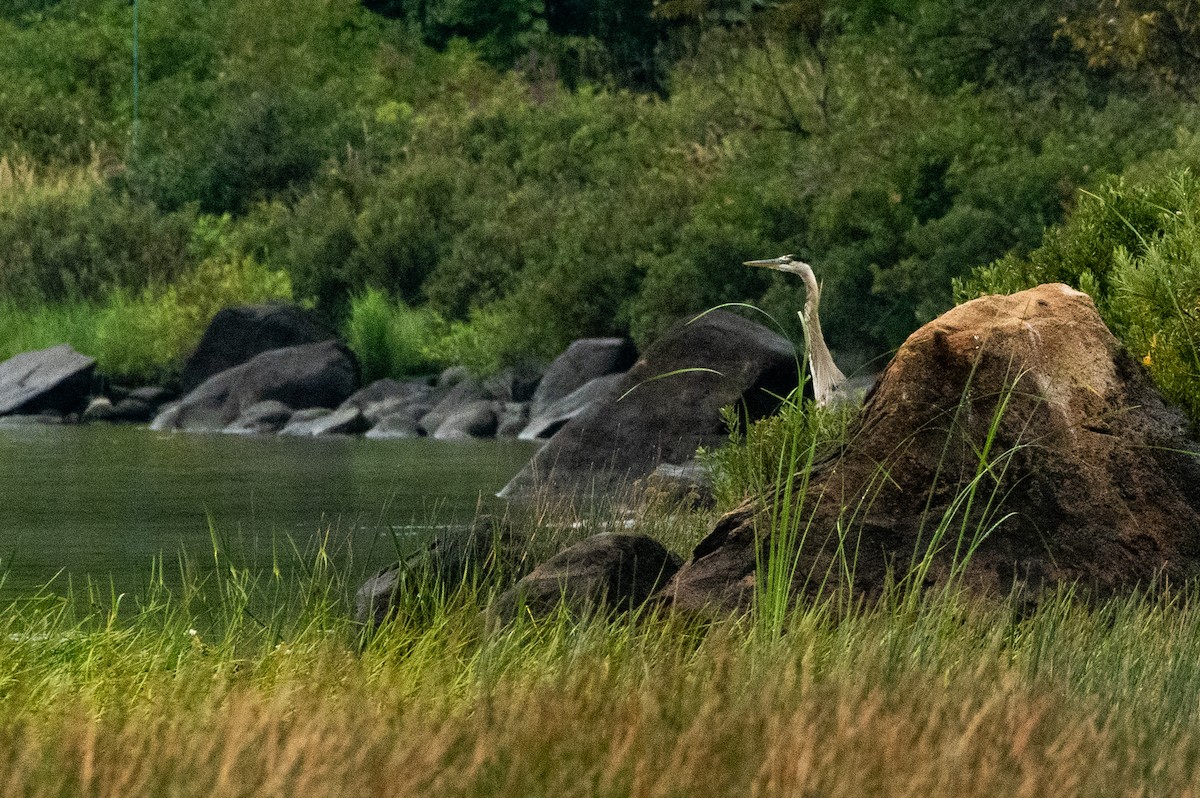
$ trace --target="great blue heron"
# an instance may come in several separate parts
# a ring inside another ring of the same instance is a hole
[[[807,295],[803,311],[799,314],[803,325],[806,339],[809,366],[815,399],[819,405],[825,406],[846,398],[844,390],[846,378],[833,361],[822,334],[819,317],[820,289],[811,266],[805,262],[795,259],[793,255],[784,255],[777,258],[747,261],[743,265],[766,268],[799,275],[805,284]]]

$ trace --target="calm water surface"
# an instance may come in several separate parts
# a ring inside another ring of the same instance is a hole
[[[308,549],[325,534],[346,565],[359,574],[395,558],[396,547],[414,548],[437,527],[471,520],[481,499],[485,504],[532,455],[536,445],[500,441],[440,442],[425,440],[371,441],[358,438],[309,439],[154,433],[143,428],[95,426],[0,425],[0,571],[6,574],[0,597],[27,595],[46,583],[56,593],[90,579],[130,592],[146,584],[155,558],[162,555],[170,575],[183,553],[202,570],[213,565],[213,535],[239,564],[270,566],[274,547]]]

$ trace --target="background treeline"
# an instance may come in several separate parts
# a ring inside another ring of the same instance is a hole
[[[136,119],[132,93],[133,8],[128,0],[3,0],[0,9],[0,355],[66,338],[101,358],[103,369],[135,379],[168,376],[216,308],[281,296],[308,303],[356,340],[374,375],[426,369],[455,360],[485,371],[516,360],[551,356],[577,336],[630,333],[642,343],[678,316],[730,301],[753,302],[790,326],[803,297],[797,283],[739,266],[743,259],[792,252],[811,261],[823,280],[826,335],[850,370],[888,349],[953,302],[952,283],[982,265],[1008,257],[959,286],[960,296],[1034,279],[1028,258],[1044,249],[1043,234],[1088,194],[1184,191],[1180,169],[1200,160],[1194,90],[1200,67],[1200,14],[1178,0],[1011,2],[952,0],[618,0],[142,0],[139,11],[139,93]],[[1108,270],[1081,266],[1067,276],[1105,288]]]

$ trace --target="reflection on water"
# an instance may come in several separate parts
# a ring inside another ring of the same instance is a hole
[[[435,526],[467,521],[532,456],[534,445],[497,441],[437,442],[426,440],[370,441],[358,438],[309,439],[154,433],[141,428],[98,426],[49,426],[24,424],[0,427],[0,569],[8,572],[1,593],[5,597],[24,594],[54,578],[53,589],[59,592],[90,577],[126,592],[145,583],[155,556],[164,555],[169,570],[182,552],[199,564],[213,562],[213,534],[243,562],[272,563],[273,547],[308,548],[325,533],[336,550],[353,552],[354,569],[360,571],[394,558],[395,549],[415,546]]]

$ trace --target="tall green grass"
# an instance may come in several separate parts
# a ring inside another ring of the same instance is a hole
[[[351,298],[349,315],[345,323],[344,336],[350,347],[358,356],[363,372],[364,381],[368,382],[387,377],[400,377],[428,373],[444,364],[434,353],[437,340],[443,335],[444,324],[432,311],[413,309],[401,301],[391,299],[383,292],[372,288]]]
[[[97,360],[99,370],[110,377],[133,382],[150,382],[171,379],[197,344],[212,317],[225,306],[291,299],[291,285],[285,273],[268,269],[251,258],[213,258],[206,258],[170,285],[155,285],[134,293],[114,288],[101,300],[69,299],[44,303],[0,299],[0,360],[24,352],[66,343]]]
[[[740,619],[705,624],[648,613],[626,619],[574,618],[563,612],[490,630],[476,609],[489,587],[477,584],[445,597],[429,616],[400,616],[363,639],[341,604],[352,579],[316,565],[297,581],[253,580],[223,568],[191,583],[192,596],[213,592],[230,598],[206,607],[220,616],[206,625],[193,603],[152,583],[143,595],[121,598],[134,612],[112,612],[110,596],[70,605],[52,597],[12,604],[0,617],[0,795],[394,795],[563,796],[896,795],[1022,796],[1187,794],[1200,762],[1200,619],[1196,593],[1127,598],[1086,609],[1064,594],[1042,603],[1031,616],[1003,601],[985,602],[946,592],[911,614],[864,606],[835,618],[823,606],[792,607],[779,636],[768,638]],[[274,604],[276,615],[253,617],[247,608]]]

